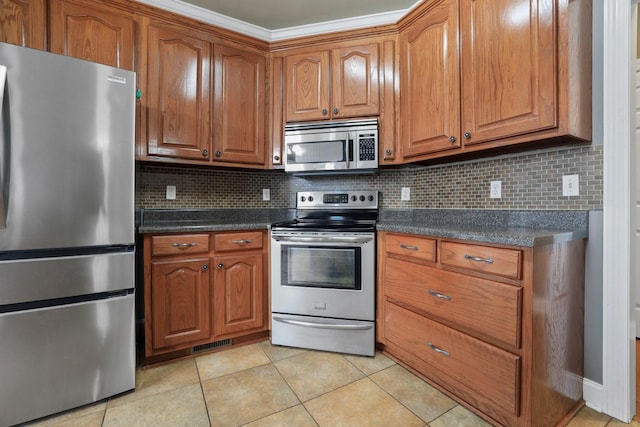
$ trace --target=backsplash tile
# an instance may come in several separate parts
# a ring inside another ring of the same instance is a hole
[[[565,147],[441,165],[382,169],[375,175],[294,177],[281,171],[260,171],[205,169],[138,163],[136,174],[136,208],[295,208],[295,192],[309,190],[344,189],[378,189],[381,193],[380,204],[382,208],[442,208],[475,209],[552,210],[592,210],[603,209],[603,146],[594,144]],[[579,174],[580,196],[562,197],[562,176],[566,174]],[[489,183],[494,180],[502,180],[502,199],[489,199]],[[166,185],[177,186],[177,200],[165,200]],[[401,187],[411,187],[411,200],[407,202],[400,200]],[[262,201],[262,188],[270,188],[271,201]]]

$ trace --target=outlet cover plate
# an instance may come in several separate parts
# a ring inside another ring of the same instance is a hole
[[[491,181],[490,184],[490,198],[494,199],[498,199],[501,198],[501,181]]]
[[[169,200],[175,200],[176,198],[176,186],[174,185],[167,185],[166,188],[166,199]]]
[[[579,196],[579,175],[563,175],[563,196]]]
[[[262,198],[263,201],[270,201],[270,189],[267,188],[262,190],[263,193]]]
[[[401,201],[409,201],[410,199],[410,188],[408,187],[402,187],[401,190]]]

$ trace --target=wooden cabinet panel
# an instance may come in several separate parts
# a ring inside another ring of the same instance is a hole
[[[442,241],[440,251],[440,262],[445,265],[463,268],[470,270],[502,276],[517,279],[521,278],[522,264],[522,253],[520,250],[499,248],[462,243],[458,243]]]
[[[265,164],[265,86],[266,62],[264,56],[224,46],[215,46],[214,51],[215,64],[214,69],[214,112],[213,139],[214,161],[251,164]]]
[[[556,23],[555,0],[461,0],[462,84],[463,99],[462,106],[462,131],[469,136],[465,141],[465,145],[555,127],[557,123],[556,95],[558,89]]]
[[[195,32],[183,31],[150,25],[148,36],[148,154],[152,155],[208,161],[210,157],[210,84],[211,44]]]
[[[45,36],[47,27],[46,22],[46,5],[45,0],[3,0],[0,6],[0,41],[31,48],[45,50]]]
[[[214,250],[217,252],[236,251],[240,250],[259,249],[263,247],[263,237],[264,233],[261,231],[257,231],[253,232],[242,232],[220,233],[216,233],[214,236]]]
[[[521,376],[520,372],[521,358],[517,356],[452,329],[388,302],[385,308],[385,335],[390,342],[400,347],[403,351],[411,354],[409,362],[431,379],[470,402],[474,402],[476,407],[491,415],[504,414],[508,416],[518,416],[520,411],[520,386]]]
[[[414,259],[425,261],[434,262],[436,261],[436,240],[427,238],[402,234],[393,234],[389,233],[385,235],[385,249],[387,253],[395,254],[410,257]]]
[[[216,309],[214,315],[214,332],[216,337],[244,333],[249,330],[262,328],[264,324],[264,300],[263,257],[262,253],[240,255],[216,256],[214,262],[216,269],[214,277],[214,288],[216,304]]]
[[[522,288],[519,287],[445,271],[397,259],[387,258],[385,266],[385,295],[401,305],[414,307],[440,319],[485,338],[489,337],[516,348],[520,346]]]
[[[153,331],[153,349],[160,349],[171,346],[188,343],[210,337],[210,306],[208,258],[186,260],[156,261],[151,264],[152,273],[151,298],[152,313]]]
[[[159,235],[151,237],[151,246],[152,256],[175,255],[201,253],[207,253],[209,250],[209,234],[187,234],[183,235]]]
[[[96,6],[96,2],[74,2],[61,0],[51,2],[50,13],[50,48],[52,52],[111,66],[130,70],[134,70],[134,32],[135,24],[132,19],[117,12]]]
[[[285,58],[286,88],[286,121],[299,121],[320,120],[329,118],[329,51],[324,51],[292,55]]]
[[[459,90],[460,68],[458,57],[458,0],[446,0],[428,12],[408,29],[400,34],[399,41],[400,56],[401,114],[401,140],[403,157],[408,158],[433,152],[452,149],[460,147],[459,128],[460,88]]]
[[[332,72],[332,105],[331,110],[332,118],[366,116],[379,115],[379,93],[378,44],[358,46],[341,48],[332,50],[331,66]]]

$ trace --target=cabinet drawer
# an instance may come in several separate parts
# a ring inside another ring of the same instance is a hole
[[[216,233],[214,236],[214,250],[217,252],[242,250],[251,249],[258,249],[263,247],[263,232],[258,231],[256,232],[226,233]]]
[[[183,235],[164,235],[152,236],[152,256],[156,256],[182,254],[186,254],[205,253],[209,251],[209,234],[185,234]]]
[[[404,304],[412,306],[471,331],[476,332],[483,336],[493,338],[510,346],[519,347],[520,343],[521,309],[521,287],[509,285],[428,267],[397,259],[387,258],[385,269],[385,296]]]
[[[498,275],[510,278],[521,279],[522,251],[513,249],[507,249],[443,241],[441,244],[440,259],[441,264],[451,266],[464,268],[470,270]]]
[[[428,319],[403,308],[387,302],[385,320],[385,335],[389,341],[399,347],[407,362],[424,375],[490,415],[496,411],[519,417],[520,405],[521,358],[517,356]]]
[[[416,236],[392,234],[386,234],[385,243],[385,248],[386,252],[410,257],[421,260],[435,262],[436,258],[436,244],[434,239],[432,239]]]

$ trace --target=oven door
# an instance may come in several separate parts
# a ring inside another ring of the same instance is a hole
[[[372,321],[375,320],[375,233],[322,233],[318,235],[307,235],[303,232],[296,235],[279,235],[274,232],[271,239],[272,309],[273,313],[280,313]]]

